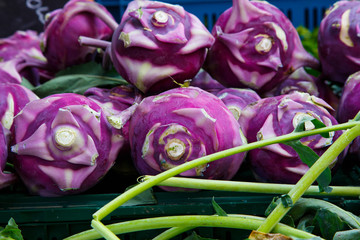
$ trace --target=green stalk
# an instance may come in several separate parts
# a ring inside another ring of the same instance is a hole
[[[174,216],[158,217],[134,220],[112,224],[105,226],[108,229],[115,235],[128,233],[145,230],[168,228],[176,226],[181,226],[181,228],[185,229],[197,227],[208,227],[231,228],[250,230],[254,230],[260,226],[263,222],[264,218],[248,215],[240,215],[230,214],[227,216],[190,215],[182,216]],[[274,232],[298,238],[303,238],[307,239],[317,237],[310,233],[282,224],[277,224],[274,229]],[[69,237],[63,240],[91,240],[98,239],[103,237],[102,233],[99,233],[92,229]],[[164,240],[169,238],[160,238]]]
[[[300,139],[304,137],[333,131],[344,130],[355,126],[359,126],[358,122],[353,121],[345,123],[303,132],[295,132],[288,134],[247,144],[211,154],[191,161],[180,165],[158,174],[157,176],[141,183],[134,187],[133,187],[117,197],[105,205],[103,207],[93,214],[93,223],[100,223],[101,220],[123,204],[144,191],[152,187],[169,178],[191,169],[200,165],[207,164],[211,162],[228,156],[273,144]],[[116,239],[111,237],[112,233],[104,224],[93,224],[92,227],[96,230],[104,234],[103,236],[111,236],[107,239]]]
[[[155,177],[147,181],[143,182],[120,195],[105,205],[92,215],[95,220],[101,220],[117,208],[132,198],[144,191],[169,178],[191,169],[200,165],[206,164],[219,159],[239,153],[248,151],[254,149],[277,143],[285,142],[294,140],[309,136],[327,132],[342,130],[348,129],[358,125],[358,122],[346,122],[348,123],[339,124],[332,126],[301,132],[292,133],[284,135],[247,144],[222,151],[211,154],[191,161],[170,169],[159,174]]]
[[[288,194],[294,204],[300,198],[319,176],[334,160],[355,138],[360,135],[360,124],[357,124],[352,128],[348,130],[339,137],[319,158],[313,165],[303,176],[291,190]],[[259,227],[258,231],[265,232],[270,232],[274,227],[285,215],[290,209],[290,207],[285,208],[283,204],[279,204],[271,213],[266,219],[264,223]]]
[[[268,183],[246,182],[235,181],[202,179],[179,177],[172,177],[159,183],[158,186],[178,187],[198,189],[207,190],[226,191],[241,192],[260,193],[275,194],[286,194],[294,188],[295,184],[284,184]],[[341,196],[356,197],[360,196],[360,187],[342,186],[331,186],[332,190],[330,193],[324,192],[319,192],[318,186],[311,186],[303,193],[307,195],[332,196]],[[141,179],[143,181],[147,181],[157,176],[146,176]]]

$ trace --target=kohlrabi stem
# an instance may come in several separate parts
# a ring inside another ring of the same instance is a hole
[[[107,11],[103,10],[96,5],[97,3],[92,4],[84,3],[80,2],[79,4],[78,2],[78,6],[82,6],[77,9],[80,13],[81,11],[85,12],[89,12],[93,14],[100,19],[110,28],[115,31],[115,30],[118,26],[118,24],[111,16]]]
[[[80,45],[83,46],[88,46],[100,48],[105,49],[111,45],[111,42],[103,40],[97,39],[92,38],[84,36],[80,36],[78,40]]]
[[[360,124],[358,123],[352,128],[346,131],[326,150],[290,191],[288,194],[294,204],[296,202],[316,180],[319,176],[334,160],[355,138],[360,135]],[[274,227],[285,215],[290,209],[290,207],[286,207],[285,208],[283,204],[279,204],[270,214],[266,219],[264,223],[258,228],[258,231],[263,232],[270,232]]]
[[[204,215],[169,216],[134,220],[112,224],[105,226],[115,235],[145,230],[168,228],[179,226],[184,230],[197,227],[210,227],[233,228],[249,230],[253,230],[259,227],[264,220],[264,218],[248,215],[241,215],[229,214],[228,216]],[[310,233],[282,224],[277,224],[273,231],[279,233],[289,236],[308,239],[316,236]],[[63,240],[90,240],[102,238],[104,236],[94,230],[89,230],[69,237]],[[157,239],[169,239],[165,236]]]
[[[133,187],[120,195],[105,205],[92,215],[95,220],[100,220],[107,216],[110,213],[127,201],[144,191],[152,187],[169,178],[177,175],[183,172],[191,169],[197,166],[205,164],[228,156],[273,144],[277,143],[290,141],[302,138],[304,137],[332,131],[343,130],[359,125],[359,122],[346,122],[348,123],[339,124],[327,127],[307,131],[292,133],[284,135],[247,144],[211,154],[185,163],[158,174],[157,176],[141,183],[137,186]]]
[[[346,123],[336,125],[302,132],[295,132],[288,134],[247,144],[211,154],[185,163],[158,174],[157,176],[141,183],[131,188],[108,203],[96,212],[93,214],[92,227],[97,231],[102,233],[104,237],[109,236],[107,239],[117,239],[109,229],[99,221],[129,200],[146,190],[169,178],[191,169],[200,165],[207,164],[211,162],[228,156],[273,144],[290,141],[303,138],[304,137],[332,131],[343,130],[354,127],[360,128],[359,122],[351,121]],[[347,141],[345,142],[349,143],[351,142]]]
[[[273,194],[287,194],[296,185],[290,184],[262,183],[256,182],[250,182],[218,180],[202,179],[191,178],[177,177],[172,177],[159,183],[158,186],[178,187],[198,189],[207,190],[226,191],[239,192],[260,193]],[[332,190],[330,193],[324,192],[320,192],[318,186],[311,186],[305,191],[304,195],[336,196],[342,196],[355,197],[360,196],[360,187],[342,186],[331,186]],[[145,176],[140,180],[146,181],[156,176]]]

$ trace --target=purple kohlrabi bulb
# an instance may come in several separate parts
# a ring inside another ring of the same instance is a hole
[[[215,94],[220,91],[226,88],[216,80],[211,77],[207,72],[202,69],[200,69],[200,70],[192,80],[191,79],[190,85],[194,87],[198,87],[211,93]]]
[[[5,172],[4,171],[6,165],[8,154],[8,150],[7,131],[0,123],[0,189],[4,188],[10,185],[15,182],[16,178],[16,176],[14,174]]]
[[[49,14],[45,25],[43,37],[43,51],[48,61],[48,68],[53,71],[58,71],[70,66],[83,63],[92,60],[92,55],[96,52],[96,48],[91,47],[81,46],[78,41],[80,36],[84,36],[99,39],[110,40],[114,29],[110,28],[107,23],[103,22],[97,15],[107,15],[105,18],[112,22],[113,26],[116,22],[110,13],[106,9],[104,6],[91,0],[69,0],[61,10],[55,10],[55,12]]]
[[[279,9],[265,1],[233,0],[233,6],[221,14],[213,28],[212,33],[215,37],[215,42],[210,49],[203,68],[214,78],[227,87],[246,88],[251,88],[260,93],[273,89],[277,84],[283,80],[298,68],[303,66],[318,67],[318,61],[304,49],[298,34],[291,22]]]
[[[20,83],[22,80],[23,76],[35,85],[37,85],[40,81],[40,75],[39,70],[47,67],[47,61],[42,52],[40,46],[40,37],[35,31],[30,30],[26,31],[17,31],[12,35],[6,38],[0,39],[0,75],[2,76],[0,82],[15,82]],[[3,76],[9,74],[8,78]]]
[[[249,104],[253,103],[261,99],[261,98],[255,91],[251,89],[231,88],[225,88],[217,93],[216,96],[222,100],[227,107],[233,114],[236,120],[239,120],[239,118],[243,109]]]
[[[238,123],[222,101],[212,94],[196,87],[187,87],[185,88],[177,88],[166,91],[162,93],[144,98],[135,111],[130,120],[129,132],[131,149],[134,162],[136,167],[141,174],[147,174],[154,175],[189,161],[220,151],[245,144],[246,140],[243,135]],[[245,153],[239,153],[207,164],[196,167],[180,174],[180,176],[205,178],[206,179],[231,179],[238,170],[244,159]]]
[[[359,13],[360,9],[360,1],[337,1],[328,10],[321,22],[318,34],[318,50],[320,61],[322,68],[322,72],[329,80],[337,82],[344,83],[349,76],[350,75],[360,70],[360,38],[359,40],[360,30],[359,26],[360,22],[360,17]]]
[[[292,92],[294,93],[273,97],[263,98],[255,104],[250,104],[243,110],[239,120],[245,135],[250,143],[261,140],[275,137],[290,133],[293,131],[300,121],[305,120],[305,130],[310,130],[316,127],[309,119],[316,118],[327,126],[336,125],[337,121],[329,112],[333,108],[321,99],[302,92]],[[306,164],[302,162],[297,153],[290,146],[283,144],[273,144],[268,146],[249,151],[248,156],[253,171],[257,179],[267,182],[288,183],[296,183],[305,173],[309,168]],[[301,142],[315,151],[319,156],[341,135],[342,131],[330,132],[328,138],[317,135],[301,138]],[[342,161],[347,151],[347,149],[332,163],[333,171],[337,168]]]
[[[205,59],[208,48],[212,45],[214,38],[198,18],[194,15],[186,11],[179,5],[175,5],[154,1],[130,1],[120,23],[113,36],[111,46],[111,56],[114,66],[121,76],[130,83],[134,85],[144,93],[155,93],[179,86],[174,81],[178,83],[182,83],[186,80],[194,77],[201,67]]]
[[[43,196],[56,196],[73,194],[83,192],[93,186],[106,174],[113,164],[123,144],[123,137],[112,132],[107,122],[105,114],[99,105],[84,96],[72,93],[63,93],[49,96],[29,103],[23,109],[14,119],[15,133],[15,144],[10,149],[15,154],[14,165],[17,172],[31,193]]]
[[[13,35],[8,38],[0,39],[0,83],[22,83],[22,77],[26,77],[30,81],[36,85],[39,81],[40,76],[39,71],[47,66],[47,61],[40,49],[40,41],[39,37],[34,35],[32,31],[25,32],[19,31]]]
[[[360,104],[359,106],[360,96],[360,71],[359,71],[349,76],[343,88],[341,97],[339,105],[337,112],[337,119],[340,123],[344,123],[354,118],[360,110]],[[349,151],[350,153],[355,154],[360,157],[360,137],[358,137],[351,143]]]
[[[14,118],[25,106],[27,104],[32,101],[40,99],[40,98],[27,88],[19,84],[11,83],[0,83],[0,122],[5,129],[10,130],[13,134],[13,127],[14,129],[13,122]]]
[[[138,90],[132,86],[128,85],[122,85],[109,89],[93,87],[84,92],[84,95],[92,100],[102,107],[108,121],[114,129],[114,131],[123,136],[127,143],[129,138],[128,133],[128,127],[129,125],[128,121],[136,107],[137,106],[131,107],[141,101],[143,97],[140,92],[136,91]]]
[[[322,99],[332,106],[336,110],[339,103],[339,99],[332,90],[330,86],[325,82],[322,76],[316,77],[306,72],[305,68],[299,68],[288,77],[271,91],[264,94],[267,97],[273,96],[277,96],[291,93],[295,91],[305,92]]]

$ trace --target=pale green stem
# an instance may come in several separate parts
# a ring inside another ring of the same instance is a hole
[[[293,133],[288,134],[247,144],[211,154],[185,163],[158,174],[157,176],[147,181],[143,182],[120,195],[105,205],[92,215],[95,220],[101,220],[117,208],[132,198],[144,191],[169,178],[177,175],[183,172],[191,169],[200,165],[206,164],[219,159],[239,153],[248,151],[254,149],[277,143],[290,141],[302,138],[304,137],[332,131],[344,130],[358,125],[358,122],[348,122],[346,123],[312,130],[308,131]]]
[[[176,226],[181,226],[181,228],[208,227],[233,228],[249,230],[253,230],[259,227],[264,220],[264,218],[248,215],[242,215],[230,214],[227,216],[190,215],[182,216],[174,216],[158,217],[134,220],[112,224],[105,226],[115,235],[129,233],[138,231],[147,230],[169,228]],[[280,233],[284,235],[307,239],[317,237],[310,233],[282,224],[277,224],[273,232]],[[93,230],[90,230],[71,236],[63,240],[92,240],[102,238],[104,235]]]
[[[332,126],[301,132],[292,133],[251,143],[229,149],[202,157],[180,165],[158,174],[157,176],[147,181],[141,183],[134,187],[133,187],[114,199],[93,214],[94,222],[98,222],[126,202],[146,190],[169,178],[191,169],[200,165],[203,165],[222,158],[239,153],[262,147],[276,143],[285,142],[294,140],[309,136],[332,131],[343,130],[356,126],[360,126],[358,122],[351,121],[343,124],[339,124]],[[111,231],[102,224],[93,224],[93,228],[98,231],[104,233],[104,236],[111,235]],[[115,238],[107,238],[111,240]]]
[[[291,190],[288,194],[294,203],[300,198],[319,176],[334,160],[355,138],[360,135],[360,124],[358,124],[341,135],[319,158],[313,165],[303,176]],[[258,231],[265,232],[270,232],[274,227],[286,214],[290,209],[290,207],[286,207],[285,208],[283,204],[279,204],[271,213],[266,219],[264,223],[259,227]]]
[[[172,177],[159,183],[158,186],[179,187],[196,189],[209,190],[223,191],[244,192],[256,193],[279,194],[286,194],[296,185],[290,184],[262,183],[252,182],[244,182],[229,180],[218,180],[202,179],[179,177]],[[345,196],[356,197],[360,196],[360,187],[342,186],[331,186],[332,190],[330,193],[324,192],[320,192],[318,186],[310,186],[305,192],[304,194],[309,195],[332,196]],[[146,176],[141,179],[142,181],[146,181],[157,176]]]

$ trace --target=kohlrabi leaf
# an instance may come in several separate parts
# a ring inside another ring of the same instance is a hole
[[[23,240],[23,235],[22,237],[21,231],[13,218],[9,218],[11,219],[8,221],[7,227],[6,225],[5,228],[0,228],[0,240],[4,239],[5,240]]]
[[[222,216],[227,216],[227,214],[216,202],[214,198],[212,200],[212,205],[214,209],[215,210],[217,215]]]
[[[74,65],[67,68],[58,72],[57,72],[55,77],[59,77],[61,76],[78,74],[91,75],[99,75],[103,76],[107,75],[107,71],[102,67],[102,65],[93,61],[87,63],[76,65]]]
[[[305,124],[307,121],[311,121],[314,124],[315,128],[316,129],[326,127],[326,125],[324,123],[317,119],[313,117],[309,116],[304,116],[297,125],[294,130],[294,132],[301,132],[305,131]],[[330,137],[328,132],[324,132],[326,133],[321,133],[320,135],[325,138],[329,138]]]
[[[328,239],[333,239],[333,237],[337,231],[345,230],[347,229],[347,225],[346,224],[337,214],[326,209],[320,208],[316,213],[313,220],[315,228],[317,228],[323,238]]]
[[[333,240],[349,240],[360,239],[360,229],[351,229],[353,230],[340,231],[336,232],[333,238]]]
[[[360,218],[354,214],[341,208],[334,204],[324,200],[311,198],[300,198],[294,205],[288,213],[288,215],[292,216],[295,222],[298,221],[305,216],[309,216],[310,215],[315,216],[315,215],[319,209],[323,209],[335,214],[344,222],[351,228],[360,228]]]
[[[306,146],[299,141],[301,140],[297,140],[295,141],[291,141],[284,143],[286,144],[293,148],[297,153],[302,161],[303,162],[310,167],[316,162],[319,157],[310,147]],[[331,192],[331,187],[328,186],[331,182],[331,172],[329,168],[326,168],[322,174],[317,178],[317,180],[319,187],[320,192]]]
[[[126,81],[121,78],[117,78],[102,76],[82,74],[76,74],[72,75],[66,75],[57,77],[50,80],[41,85],[38,86],[33,89],[33,92],[41,98],[54,94],[61,93],[73,93],[82,94],[88,89],[92,87],[105,87],[109,88],[125,84],[127,84]]]
[[[22,80],[21,85],[22,85],[31,90],[34,88],[33,84],[29,82],[26,78],[23,77]]]
[[[300,37],[302,43],[305,49],[315,57],[318,59],[319,59],[318,52],[318,43],[317,38],[319,29],[317,28],[316,28],[313,30],[312,31],[307,28],[303,26],[300,26],[296,28],[296,29]]]
[[[293,206],[293,202],[289,195],[285,194],[284,194],[279,197],[278,196],[273,198],[272,202],[269,205],[265,211],[265,216],[267,216],[274,210],[277,205],[281,203],[286,208],[291,207]]]

